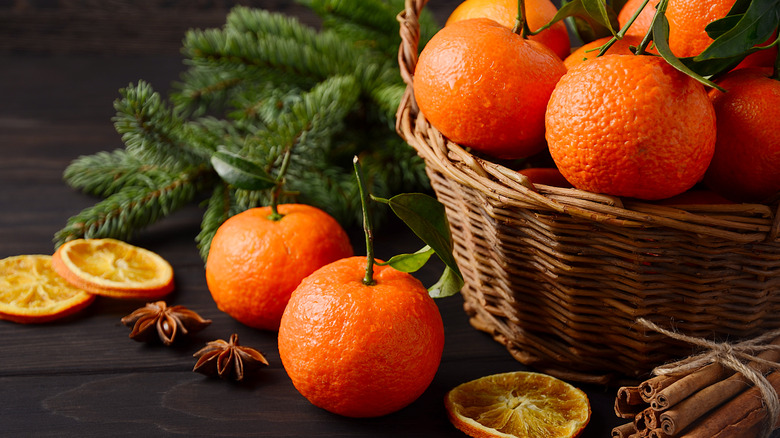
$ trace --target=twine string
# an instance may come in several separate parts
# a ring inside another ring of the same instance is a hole
[[[652,372],[657,375],[661,375],[691,372],[711,363],[717,362],[726,367],[740,373],[758,388],[768,409],[761,437],[770,437],[775,422],[780,414],[780,398],[762,372],[745,364],[751,361],[771,369],[780,368],[780,363],[767,360],[757,356],[763,352],[773,350],[780,350],[780,345],[769,344],[768,342],[780,336],[780,329],[768,332],[755,338],[732,344],[715,342],[706,339],[689,336],[663,328],[641,317],[637,322],[645,327],[674,339],[701,347],[703,352],[678,361],[656,367]]]

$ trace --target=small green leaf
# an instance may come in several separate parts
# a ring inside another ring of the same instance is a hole
[[[276,185],[276,181],[261,167],[257,164],[237,154],[223,150],[219,150],[212,155],[211,163],[215,170],[224,181],[238,188],[248,190],[266,190],[272,188]]]
[[[733,28],[742,18],[743,14],[737,15],[732,15],[721,18],[710,23],[704,28],[710,38],[714,40],[718,38]]]
[[[582,0],[583,7],[589,16],[608,29],[614,36],[615,32],[610,15],[607,10],[605,0]]]
[[[717,58],[727,58],[739,55],[757,45],[764,43],[778,27],[780,19],[780,0],[766,0],[764,1],[753,1],[737,23],[732,28],[721,35],[716,39],[700,54],[693,59],[700,61]]]
[[[413,254],[401,254],[391,257],[387,262],[381,263],[375,263],[378,265],[389,265],[398,270],[409,273],[415,272],[423,267],[435,252],[430,246],[427,245]]]
[[[562,2],[562,6],[550,22],[541,28],[532,33],[537,34],[557,22],[566,19],[572,20],[574,29],[583,42],[588,42],[604,36],[614,35],[614,29],[617,25],[617,16],[612,8],[607,8],[602,0],[573,0]]]
[[[373,198],[377,201],[389,205],[395,214],[426,244],[432,248],[441,260],[461,278],[462,277],[452,252],[453,245],[449,226],[444,207],[436,198],[420,193],[408,193],[395,196],[389,199]]]
[[[459,273],[454,271],[448,267],[445,267],[444,271],[438,282],[428,289],[429,295],[433,298],[442,298],[454,295],[460,291],[464,284],[462,277]]]
[[[680,58],[679,60],[691,70],[702,76],[707,77],[717,75],[731,70],[742,61],[746,57],[743,55],[732,57],[733,58],[719,58],[700,61],[696,61],[695,58]]]

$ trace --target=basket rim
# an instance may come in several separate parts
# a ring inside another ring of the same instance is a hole
[[[396,132],[413,147],[429,167],[464,186],[482,192],[491,202],[508,207],[533,207],[568,215],[590,221],[631,228],[669,228],[741,243],[780,242],[780,199],[774,199],[771,204],[713,204],[666,206],[638,200],[598,194],[581,190],[531,184],[528,178],[498,162],[473,154],[466,148],[449,140],[427,121],[419,110],[414,97],[413,79],[419,53],[420,28],[419,17],[428,0],[405,0],[405,8],[397,16],[400,27],[401,42],[398,53],[400,73],[406,85],[396,116]]]

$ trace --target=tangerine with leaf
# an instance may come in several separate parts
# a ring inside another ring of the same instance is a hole
[[[393,257],[386,264],[374,258],[371,225],[362,175],[356,160],[356,172],[359,176],[364,217],[367,256],[342,259],[321,268],[307,277],[293,293],[282,318],[278,338],[279,353],[283,366],[296,389],[314,405],[337,414],[352,417],[377,417],[396,411],[410,404],[426,390],[437,372],[444,345],[443,323],[437,306],[427,289],[411,273],[425,263],[441,242],[448,242],[436,254],[451,262],[451,241],[447,230],[445,234],[435,233],[430,244],[417,253]],[[435,199],[419,195],[402,198],[410,201],[384,200],[401,216],[427,229],[444,230],[438,226],[431,226],[418,212],[432,206],[443,218],[443,210]],[[459,290],[462,280],[456,266],[449,272],[457,272],[453,290]],[[441,283],[451,281],[454,277],[445,277]],[[446,218],[436,223],[446,225]]]
[[[713,41],[706,31],[707,24],[726,16],[734,5],[737,0],[710,0],[706,1],[696,0],[670,0],[665,13],[669,23],[669,47],[676,57],[693,57],[703,52]]]
[[[206,262],[206,280],[210,292],[219,309],[245,325],[259,329],[278,330],[282,315],[292,292],[304,278],[322,266],[353,254],[349,236],[335,219],[320,209],[302,204],[277,204],[286,168],[283,164],[276,181],[264,176],[256,179],[262,172],[240,157],[225,153],[215,155],[215,166],[224,178],[249,188],[266,187],[265,181],[274,189],[271,205],[249,209],[231,217],[221,224],[213,237]],[[253,172],[240,172],[242,166]],[[290,159],[287,151],[284,163]]]
[[[663,199],[684,192],[700,181],[712,158],[716,136],[715,113],[704,86],[691,77],[680,72],[659,57],[644,55],[606,55],[583,63],[568,71],[552,94],[546,115],[546,134],[551,156],[564,177],[577,188],[593,192],[651,200]]]
[[[510,29],[514,28],[518,14],[518,0],[466,0],[457,6],[448,18],[445,25],[472,18],[489,18]],[[562,60],[569,55],[571,48],[570,40],[566,26],[563,21],[558,21],[548,28],[529,36],[530,39],[543,44],[557,54]],[[531,31],[536,32],[552,20],[558,11],[557,7],[549,0],[525,0],[525,18]]]
[[[416,66],[413,82],[415,97],[421,112],[431,124],[452,141],[496,158],[509,159],[529,157],[544,149],[544,114],[552,89],[566,70],[561,59],[547,47],[486,18],[475,18],[456,22],[442,28],[423,48]]]

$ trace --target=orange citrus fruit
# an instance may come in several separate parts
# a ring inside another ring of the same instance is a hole
[[[780,119],[780,81],[769,78],[773,69],[746,68],[733,71],[723,76],[717,83],[728,92],[723,93],[715,88],[709,92],[715,109],[717,124],[717,139],[714,156],[704,179],[705,185],[734,202],[761,202],[780,191],[780,131],[778,123]]]
[[[105,238],[103,239],[77,239],[66,242],[58,248],[52,258],[52,265],[55,271],[72,285],[94,294],[117,298],[140,299],[152,299],[164,296],[174,289],[173,269],[167,261],[154,252],[116,239]]]
[[[517,371],[487,376],[456,386],[445,395],[445,407],[452,424],[471,437],[501,437],[532,438],[546,437],[567,438],[578,436],[589,422],[591,413],[589,401],[584,392],[567,383],[548,375],[530,372]]]
[[[585,44],[581,46],[571,53],[564,61],[565,66],[569,69],[587,60],[597,57],[601,46],[607,43],[612,37],[603,37]],[[614,43],[604,54],[622,54],[629,55],[633,54],[630,50],[631,46],[638,47],[642,39],[641,37],[627,35]]]
[[[21,255],[10,257],[0,260],[0,318],[20,323],[39,323],[51,321],[76,313],[89,305],[94,300],[95,296],[71,285],[67,282],[52,269],[51,256],[47,255]]]
[[[714,110],[703,85],[672,67],[657,56],[607,55],[583,63],[570,70],[560,81],[552,94],[546,115],[546,134],[551,156],[564,177],[577,188],[593,192],[651,200],[671,197],[687,190],[700,181],[713,155],[716,133]]]
[[[568,188],[573,187],[563,176],[557,168],[528,168],[517,171],[519,173],[525,175],[532,184],[539,184],[558,187]]]
[[[431,124],[452,141],[497,158],[521,158],[530,156],[544,149],[544,114],[550,94],[556,83],[566,70],[561,60],[549,49],[537,42],[523,38],[492,20],[483,17],[456,22],[444,27],[432,38],[421,52],[414,75],[414,92],[420,110]]]
[[[674,55],[678,57],[690,57],[698,55],[712,43],[713,39],[708,36],[705,27],[711,22],[726,16],[734,4],[736,0],[670,0],[666,12],[666,17],[669,22],[669,46]]]
[[[350,257],[327,265],[306,278],[293,293],[282,318],[278,339],[279,354],[283,365],[297,390],[313,404],[334,413],[351,417],[373,417],[388,414],[406,406],[419,397],[430,384],[439,366],[444,343],[443,323],[437,306],[423,285],[411,275],[387,266],[375,266],[373,285],[363,284],[367,257]]]
[[[641,38],[645,36],[649,29],[656,11],[656,7],[660,0],[649,0],[647,4],[628,29],[625,35],[637,36]],[[644,0],[628,0],[621,9],[618,14],[618,22],[621,28],[625,26],[633,15],[641,6]]]
[[[489,18],[510,29],[514,27],[518,14],[518,0],[465,0],[451,13],[445,25],[451,24],[455,22],[473,18]],[[570,39],[564,21],[560,21],[536,35],[529,36],[529,38],[545,45],[563,59],[570,54]],[[559,10],[550,0],[525,0],[526,20],[531,31],[535,31],[550,22]]]
[[[666,15],[670,22],[669,46],[678,57],[695,56],[703,51],[713,40],[706,35],[705,27],[710,22],[723,17],[734,4],[734,0],[703,2],[692,0],[683,1],[671,0],[667,9]],[[643,37],[648,31],[659,0],[650,0],[625,34]],[[764,66],[765,67],[773,66],[777,54],[777,50],[761,50],[746,57],[736,68]],[[621,28],[625,25],[636,10],[640,7],[644,0],[628,0],[619,12],[618,19]],[[776,38],[776,34],[765,43],[770,44]]]
[[[232,216],[219,227],[212,240],[206,263],[206,281],[211,294],[219,309],[245,325],[259,329],[278,330],[283,311],[292,292],[302,279],[324,265],[353,254],[348,235],[334,218],[318,208],[301,204],[282,204],[277,207],[282,219],[275,220],[270,217],[272,212],[270,207],[253,208]]]

